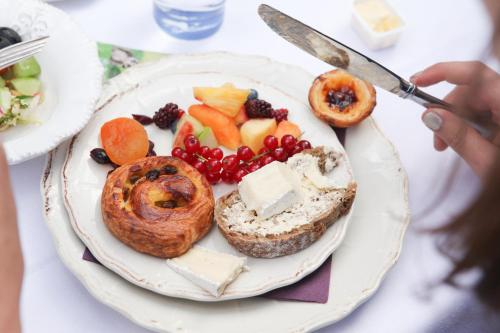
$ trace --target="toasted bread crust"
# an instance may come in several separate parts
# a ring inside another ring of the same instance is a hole
[[[216,221],[219,229],[229,243],[239,251],[249,256],[261,258],[271,258],[293,254],[306,248],[320,238],[332,224],[349,211],[355,198],[357,186],[355,182],[351,182],[346,188],[337,190],[341,192],[336,202],[332,203],[330,209],[312,221],[283,234],[275,235],[268,235],[264,236],[255,234],[247,234],[231,230],[228,225],[224,212],[225,208],[232,205],[238,199],[238,191],[236,190],[218,199],[216,203],[214,215]],[[324,173],[325,154],[316,149],[308,150],[307,153],[320,157],[319,167]]]
[[[241,252],[249,256],[261,258],[271,258],[293,254],[306,248],[320,238],[333,223],[348,212],[351,207],[355,197],[356,191],[356,183],[351,183],[347,189],[343,189],[344,192],[339,202],[330,210],[311,222],[294,229],[286,234],[264,236],[244,234],[239,232],[231,231],[228,227],[222,212],[227,205],[231,204],[238,192],[234,191],[218,200],[215,209],[215,218],[220,231],[232,246]]]

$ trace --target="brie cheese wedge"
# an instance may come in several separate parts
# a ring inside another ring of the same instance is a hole
[[[213,251],[199,246],[195,246],[182,256],[167,260],[167,265],[176,272],[216,297],[218,297],[224,292],[225,288],[237,278],[242,271],[246,270],[246,257],[237,257],[229,254]]]

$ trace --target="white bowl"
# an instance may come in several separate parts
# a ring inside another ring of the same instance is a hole
[[[378,0],[385,4],[392,12],[395,15],[399,18],[401,22],[401,26],[395,29],[390,30],[386,32],[378,32],[373,29],[359,13],[355,8],[356,4],[361,3],[368,0],[355,0],[354,3],[353,13],[351,23],[354,29],[371,49],[376,50],[392,46],[399,40],[401,34],[405,28],[405,24],[403,20],[400,16],[389,3],[384,0]]]
[[[13,27],[26,40],[45,35],[50,36],[47,46],[36,57],[42,68],[41,78],[44,95],[44,102],[36,109],[41,124],[25,125],[18,125],[0,133],[0,143],[4,144],[9,165],[16,164],[44,154],[54,148],[63,141],[80,131],[88,122],[93,112],[95,104],[101,92],[103,70],[99,60],[96,43],[87,38],[73,20],[66,14],[58,9],[37,0],[14,1],[10,0],[0,0],[0,18],[1,26]]]

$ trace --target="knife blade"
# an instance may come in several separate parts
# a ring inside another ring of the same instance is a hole
[[[355,76],[371,83],[402,98],[411,100],[427,108],[435,107],[445,109],[453,112],[464,119],[484,137],[488,139],[494,138],[500,131],[499,127],[493,124],[490,119],[465,112],[444,101],[426,93],[416,87],[413,83],[409,82],[382,65],[359,52],[332,38],[268,5],[262,4],[258,7],[258,14],[269,27],[280,36],[289,42],[315,57],[335,67],[340,68]]]
[[[259,15],[269,27],[284,39],[319,59],[331,65],[345,70],[353,75],[369,82],[386,90],[397,94],[400,89],[401,78],[386,68],[362,54],[295,19],[267,5],[260,5],[258,11]]]

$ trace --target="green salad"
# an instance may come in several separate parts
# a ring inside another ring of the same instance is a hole
[[[41,73],[41,69],[39,64],[35,58],[31,57],[19,62],[12,66],[0,70],[0,132],[21,122],[28,123],[36,121],[33,116],[33,110],[40,104],[42,99],[41,90],[41,84],[39,77]],[[13,29],[6,27],[0,27],[0,49],[6,48],[18,43],[23,42],[21,36]]]
[[[3,72],[0,77],[0,132],[19,123],[31,123],[36,121],[33,116],[33,111],[40,103],[42,99],[41,90],[41,82],[38,78],[41,72],[40,66],[34,57],[24,60],[14,65]]]

